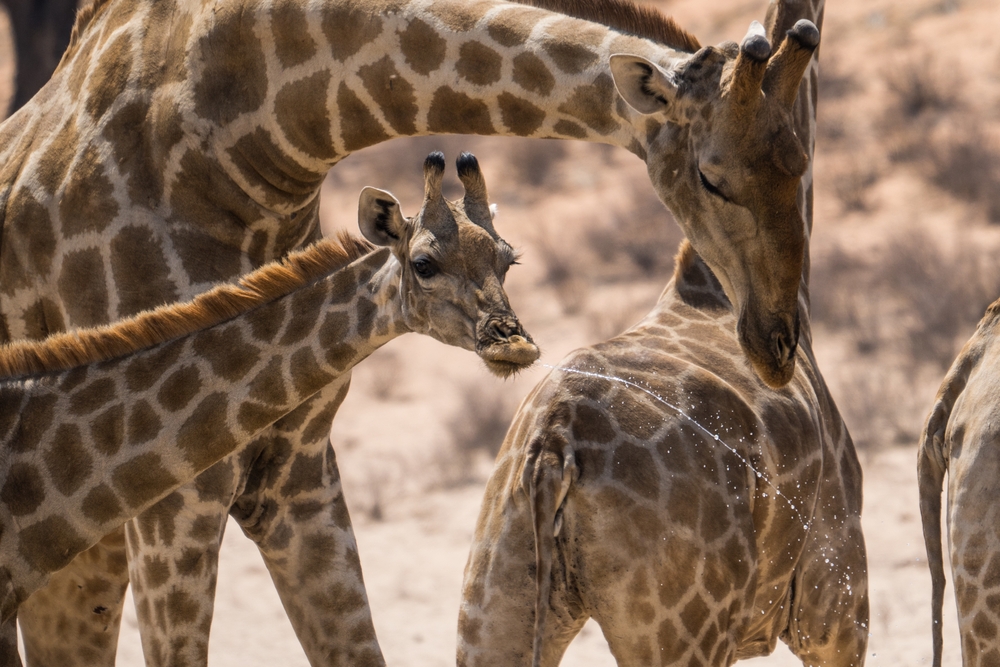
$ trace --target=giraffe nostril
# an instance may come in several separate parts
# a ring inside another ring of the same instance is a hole
[[[796,341],[789,331],[777,331],[772,334],[772,351],[779,364],[783,366],[789,362],[794,355],[796,347]]]

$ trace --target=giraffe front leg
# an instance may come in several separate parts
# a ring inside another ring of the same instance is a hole
[[[348,390],[348,377],[341,384],[314,397],[274,426],[273,443],[251,468],[246,489],[231,511],[247,535],[257,544],[291,623],[311,665],[357,667],[385,665],[375,634],[356,542],[344,497],[335,455],[328,436],[333,415]]]
[[[44,667],[55,665],[70,667],[114,666],[125,594],[129,581],[125,549],[124,531],[120,529],[108,535],[97,544],[77,556],[67,567],[52,575],[46,587],[32,594],[19,608],[17,617],[24,643],[26,664]]]
[[[239,459],[233,456],[221,461],[126,525],[129,568],[145,662],[148,667],[162,667],[207,665],[209,637],[213,615],[219,553],[230,506],[240,479]]]

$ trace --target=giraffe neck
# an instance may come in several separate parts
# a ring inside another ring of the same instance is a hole
[[[406,331],[399,303],[399,263],[384,249],[369,254],[332,273],[228,320],[115,358],[0,383],[0,441],[7,456],[0,486],[0,550],[10,578],[6,598],[0,589],[0,610],[5,621],[23,599],[78,553],[215,462],[249,442],[261,430],[348,371],[383,343]]]

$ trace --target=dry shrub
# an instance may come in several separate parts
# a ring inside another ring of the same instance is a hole
[[[544,268],[542,282],[553,289],[564,315],[573,315],[579,313],[585,306],[587,298],[587,288],[586,277],[579,267],[580,259],[577,247],[553,241],[549,232],[543,231],[536,236],[535,244],[538,251],[531,256],[540,260]]]
[[[565,159],[567,152],[566,141],[558,140],[524,139],[512,139],[509,160],[511,164],[508,171],[520,184],[535,187],[552,184],[558,165]]]
[[[871,189],[878,181],[879,175],[877,169],[869,162],[854,161],[844,170],[833,176],[831,186],[844,211],[849,212],[865,212],[870,210],[869,193]]]
[[[944,76],[926,58],[901,63],[886,71],[883,76],[887,92],[886,103],[877,124],[882,132],[888,156],[893,162],[908,162],[923,163],[934,158],[929,138],[942,119],[960,107],[957,81]]]
[[[958,199],[982,207],[988,220],[995,223],[1000,222],[1000,152],[996,144],[977,122],[970,120],[954,130],[942,133],[932,146],[933,157],[928,166],[929,174],[935,184]]]
[[[516,407],[508,391],[490,379],[480,382],[466,384],[461,390],[462,402],[448,422],[448,430],[451,435],[450,446],[435,453],[433,463],[438,474],[437,486],[448,488],[481,481],[498,453]]]
[[[818,91],[821,99],[820,103],[821,107],[824,101],[841,99],[849,96],[859,91],[861,87],[852,72],[841,65],[841,61],[833,55],[824,54],[824,61],[819,70]]]
[[[375,352],[366,362],[365,367],[368,379],[368,391],[376,400],[384,402],[402,400],[406,397],[401,382],[399,371],[400,365],[399,357],[396,352],[386,349],[382,349]]]

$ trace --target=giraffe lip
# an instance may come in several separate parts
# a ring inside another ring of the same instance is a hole
[[[540,352],[537,346],[528,338],[516,333],[508,338],[488,343],[480,347],[477,352],[491,372],[500,377],[507,377],[533,364],[540,357]]]

